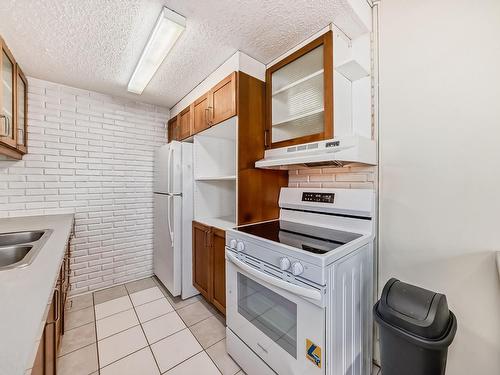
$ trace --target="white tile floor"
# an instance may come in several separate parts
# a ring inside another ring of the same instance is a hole
[[[67,331],[63,337],[58,364],[59,375],[138,375],[197,375],[202,373],[206,375],[240,375],[245,374],[226,352],[224,318],[198,295],[185,301],[172,297],[154,277],[141,280],[72,299],[67,308]],[[374,367],[372,374],[379,374],[379,369]]]
[[[200,374],[201,368],[204,374],[242,375],[243,373],[238,366],[228,355],[225,348],[225,319],[199,296],[184,301],[173,297],[153,278],[148,278],[88,295],[74,298],[69,304],[67,314],[67,321],[71,323],[63,338],[58,365],[60,374],[83,375],[106,374],[104,375],[153,374],[181,375]]]

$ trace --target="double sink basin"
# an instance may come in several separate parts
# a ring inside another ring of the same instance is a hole
[[[18,232],[0,233],[0,271],[8,269],[25,267],[32,263],[53,231],[48,229],[46,230],[22,231]]]

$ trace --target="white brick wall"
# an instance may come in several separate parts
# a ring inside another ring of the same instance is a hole
[[[373,166],[352,165],[340,168],[325,167],[321,168],[300,168],[289,171],[289,187],[335,188],[360,189],[376,189],[377,168]]]
[[[75,212],[76,237],[72,244],[72,295],[152,275],[152,216],[153,149],[166,142],[165,124],[170,112],[165,108],[140,103],[30,78],[29,83],[29,114],[28,118],[29,154],[19,161],[0,159],[0,217]]]

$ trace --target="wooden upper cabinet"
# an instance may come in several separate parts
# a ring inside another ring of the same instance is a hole
[[[195,101],[192,106],[193,110],[192,109],[193,115],[193,134],[198,133],[210,127],[210,107],[209,102],[210,102],[209,98],[210,96],[208,92],[202,96]]]
[[[333,126],[333,41],[332,32],[329,31],[280,61],[266,70],[266,120],[265,143],[267,148],[276,148],[300,144],[333,138],[334,131]]]
[[[27,153],[27,135],[28,83],[22,71],[2,38],[0,36],[0,143],[0,153],[9,157],[17,159],[21,159],[23,154]]]
[[[169,125],[169,139],[182,140],[207,129],[212,126],[224,121],[237,114],[237,72],[233,72],[216,85],[210,90],[195,101],[191,105],[180,112],[176,119],[171,120],[172,125]]]
[[[212,227],[212,252],[213,268],[212,272],[213,278],[213,283],[212,302],[225,316],[226,308],[226,299],[225,276],[225,232],[220,229]]]
[[[168,142],[170,142],[173,140],[178,140],[179,127],[178,126],[179,121],[178,120],[178,116],[175,116],[168,121],[168,126],[167,130],[168,138]]]
[[[236,115],[237,111],[236,89],[237,81],[237,73],[233,72],[210,90],[210,94],[211,98],[210,102],[211,116],[211,125],[214,125],[226,120]]]
[[[0,72],[1,78],[0,83],[0,143],[8,147],[15,149],[17,145],[16,140],[15,113],[15,102],[16,98],[15,93],[16,64],[13,56],[8,48],[2,39],[0,39]]]
[[[179,120],[178,119],[179,123],[178,130],[179,128],[178,137],[179,140],[183,140],[189,137],[193,134],[192,130],[193,126],[193,121],[192,110],[193,104],[182,111],[180,113],[178,116]]]

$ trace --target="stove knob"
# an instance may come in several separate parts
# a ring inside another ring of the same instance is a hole
[[[236,247],[237,251],[240,252],[244,251],[245,250],[245,246],[243,242],[238,241]]]
[[[284,271],[288,270],[290,267],[291,263],[289,259],[285,257],[281,257],[279,261],[279,265],[281,270]]]
[[[234,239],[232,239],[229,244],[229,246],[231,249],[235,249],[237,245],[237,241]]]
[[[291,266],[291,271],[293,275],[297,276],[303,273],[304,269],[303,265],[299,262],[294,262]]]

